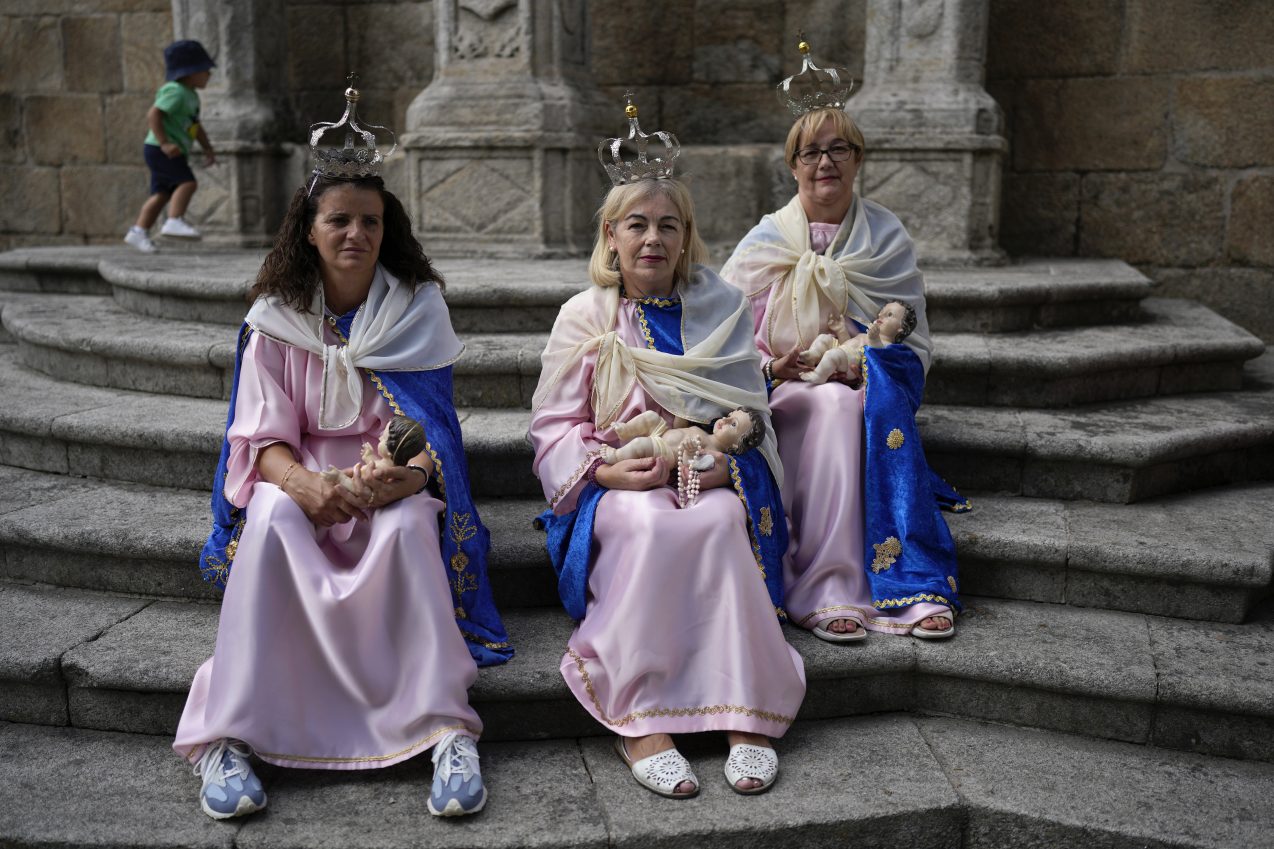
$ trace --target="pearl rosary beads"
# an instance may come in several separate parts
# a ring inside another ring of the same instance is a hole
[[[695,504],[701,489],[700,476],[701,472],[696,467],[703,455],[702,442],[697,436],[683,442],[678,450],[678,482],[677,487],[679,507],[683,509]]]

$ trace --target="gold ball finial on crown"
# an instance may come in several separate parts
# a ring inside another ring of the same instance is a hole
[[[359,100],[361,96],[360,92],[355,88],[359,78],[358,73],[352,72],[347,77],[348,86],[344,93],[347,100],[353,102]]]
[[[805,39],[803,30],[798,30],[798,43],[797,47],[799,52],[804,56],[809,54],[811,48],[809,44]]]
[[[778,85],[778,100],[788,108],[793,116],[799,116],[818,108],[843,108],[854,87],[852,75],[844,68],[820,68],[813,62],[810,44],[805,39],[803,31],[799,31],[797,48],[802,56],[801,70]]]
[[[354,179],[370,176],[379,176],[383,160],[397,149],[396,140],[392,132],[380,125],[362,124],[357,119],[357,108],[361,95],[356,87],[358,75],[352,72],[347,78],[348,86],[344,93],[347,103],[340,121],[315,123],[310,129],[310,142],[314,174],[335,179]],[[388,143],[388,149],[382,149],[381,145]]]

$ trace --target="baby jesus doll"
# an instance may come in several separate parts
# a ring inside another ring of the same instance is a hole
[[[388,422],[382,432],[377,448],[373,449],[370,443],[363,443],[361,456],[363,464],[372,470],[383,469],[406,465],[410,459],[426,449],[425,431],[420,422],[405,416],[395,415]],[[330,483],[338,483],[350,491],[355,491],[352,476],[335,467],[330,467],[319,474]]]
[[[895,300],[886,304],[866,332],[850,336],[844,316],[834,315],[829,317],[828,326],[832,333],[818,335],[808,350],[801,352],[800,359],[806,366],[814,366],[812,371],[801,374],[801,380],[821,385],[837,373],[857,373],[862,346],[883,347],[889,344],[902,342],[915,328],[917,321],[915,308]]]
[[[612,430],[626,443],[618,449],[608,446],[602,448],[602,460],[609,465],[623,460],[662,456],[672,468],[677,466],[679,450],[691,440],[698,440],[698,448],[704,452],[715,451],[725,454],[742,454],[761,444],[765,434],[765,423],[759,411],[741,406],[713,423],[711,432],[678,419],[673,423],[678,426],[670,428],[655,410],[648,410],[627,422],[616,422]],[[697,471],[706,471],[713,466],[707,465]]]

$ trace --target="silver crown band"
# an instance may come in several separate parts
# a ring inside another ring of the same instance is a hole
[[[333,123],[316,123],[310,127],[310,143],[314,175],[338,179],[354,179],[379,175],[384,159],[397,149],[395,135],[385,127],[376,125],[360,125],[356,117],[357,104],[361,94],[353,86],[357,79],[357,74],[349,74],[350,87],[345,90],[346,108],[340,120]],[[383,153],[378,146],[377,133],[372,131],[378,131],[390,141],[390,148]]]
[[[810,57],[810,45],[802,38],[798,46],[802,56],[802,67],[799,72],[785,79],[777,88],[777,95],[780,103],[787,107],[795,118],[819,108],[843,108],[854,88],[854,80],[845,68],[819,68]],[[794,82],[798,89],[805,88],[810,90],[795,97],[790,90]]]
[[[670,133],[662,131],[647,134],[641,131],[632,92],[625,94],[626,103],[625,112],[628,118],[629,127],[627,136],[603,140],[598,147],[598,158],[614,186],[624,185],[646,179],[668,179],[674,176],[675,161],[679,155],[680,147],[676,137]],[[648,150],[652,137],[663,145],[664,155],[649,159]],[[623,159],[621,149],[627,143],[636,149],[638,157],[634,160]]]

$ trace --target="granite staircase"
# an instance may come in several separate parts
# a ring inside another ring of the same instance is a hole
[[[583,285],[584,262],[439,260],[455,325],[469,347],[456,369],[456,394],[480,510],[492,533],[491,580],[519,655],[509,665],[483,670],[471,696],[487,727],[481,751],[493,802],[473,823],[435,823],[424,810],[426,758],[385,770],[337,774],[264,768],[271,809],[244,822],[212,823],[196,809],[196,784],[168,748],[192,674],[214,644],[218,594],[199,580],[194,558],[208,529],[208,487],[220,443],[235,335],[260,253],[200,251],[144,256],[116,248],[45,248],[0,255],[0,846],[701,846],[824,845],[1274,847],[1274,358],[1258,340],[1196,303],[1152,298],[1149,281],[1121,262],[1072,260],[928,274],[929,314],[937,348],[920,423],[930,463],[974,500],[974,512],[948,517],[959,548],[965,610],[956,639],[939,645],[876,634],[860,645],[831,646],[789,627],[786,634],[804,658],[810,687],[797,724],[779,744],[784,776],[766,796],[737,798],[720,778],[721,740],[687,740],[705,791],[693,802],[661,801],[634,784],[556,672],[571,624],[556,602],[554,579],[530,520],[542,503],[524,436],[542,348],[558,305]]]

